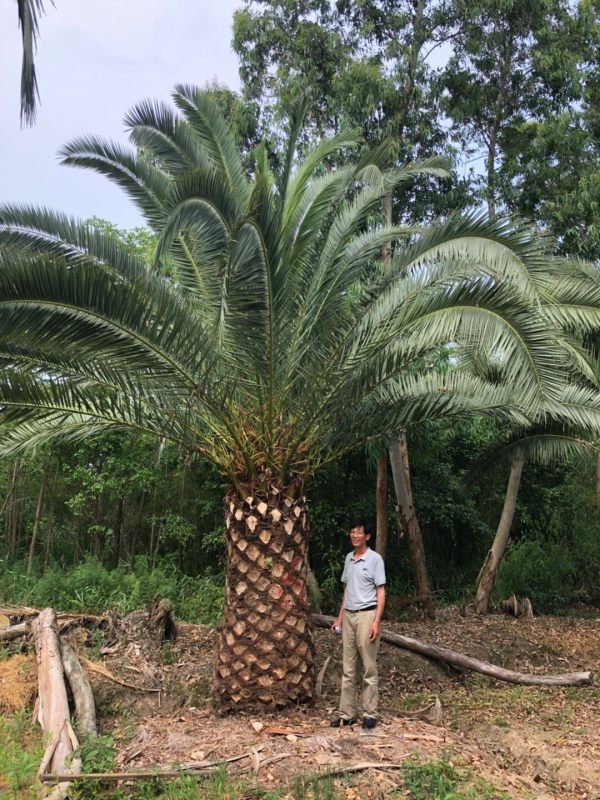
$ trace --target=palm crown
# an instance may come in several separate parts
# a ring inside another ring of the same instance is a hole
[[[585,368],[585,355],[568,336],[575,312],[561,301],[566,279],[572,293],[596,278],[575,265],[568,276],[523,229],[503,223],[489,223],[477,216],[454,217],[430,229],[377,225],[381,197],[419,172],[444,175],[443,164],[436,159],[385,171],[386,147],[349,158],[360,142],[352,131],[321,142],[297,165],[295,155],[305,107],[299,106],[290,122],[289,140],[280,176],[272,173],[264,146],[257,149],[248,175],[229,129],[208,97],[196,88],[177,86],[173,95],[179,114],[161,103],[143,102],[125,117],[136,151],[92,137],[79,138],[63,149],[64,163],[95,169],[123,186],[159,237],[152,268],[112,239],[62,215],[30,207],[2,207],[0,215],[2,319],[0,329],[6,366],[0,396],[10,428],[5,445],[17,447],[53,436],[76,437],[107,427],[131,427],[155,433],[212,459],[236,486],[274,475],[282,481],[307,473],[367,437],[447,413],[490,409],[524,421],[526,414],[555,412],[569,384],[559,368],[575,361]],[[504,381],[490,381],[462,368],[439,374],[421,368],[432,351],[449,341],[468,362],[475,351],[500,355]],[[384,245],[396,242],[389,268],[382,273],[375,265]],[[322,166],[343,152],[346,165],[331,170]]]

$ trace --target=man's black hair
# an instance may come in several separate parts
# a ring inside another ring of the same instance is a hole
[[[373,537],[375,533],[375,527],[373,522],[371,519],[364,517],[356,517],[353,522],[351,528],[358,528],[363,527],[365,534],[369,534]]]

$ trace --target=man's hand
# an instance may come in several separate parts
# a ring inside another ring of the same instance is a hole
[[[342,615],[338,615],[338,616],[330,626],[332,630],[334,630],[338,628],[341,629],[342,625]]]
[[[379,635],[380,631],[380,622],[375,620],[374,620],[371,626],[369,633],[369,640],[373,642],[376,640]]]

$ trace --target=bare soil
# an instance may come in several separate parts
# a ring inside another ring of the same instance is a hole
[[[159,648],[144,639],[139,627],[114,627],[102,634],[96,629],[73,628],[66,634],[81,656],[93,662],[87,666],[97,704],[101,733],[111,733],[118,745],[118,770],[163,766],[196,761],[217,761],[239,755],[248,756],[231,766],[232,771],[258,769],[258,780],[268,788],[287,784],[294,775],[336,769],[364,762],[399,764],[412,755],[425,759],[443,758],[475,777],[480,776],[511,798],[547,800],[600,800],[600,688],[550,688],[519,687],[456,671],[383,643],[380,652],[380,723],[373,732],[363,732],[359,726],[337,730],[328,727],[336,709],[341,671],[341,640],[332,632],[317,629],[318,670],[330,656],[321,694],[312,707],[298,707],[283,713],[264,712],[225,717],[215,714],[210,699],[211,677],[217,637],[215,629],[181,624],[177,641]],[[600,672],[600,627],[597,619],[539,617],[527,622],[494,614],[484,619],[450,610],[440,613],[437,621],[385,622],[387,629],[446,646],[518,671],[554,673],[589,669]],[[361,797],[382,797],[401,780],[394,770],[368,770],[359,777]],[[437,696],[442,704],[443,720],[405,716],[406,712],[428,706]],[[130,685],[136,690],[115,682],[110,676]],[[23,662],[16,669],[29,674]]]

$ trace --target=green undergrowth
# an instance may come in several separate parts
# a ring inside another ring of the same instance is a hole
[[[33,800],[39,797],[39,783],[37,777],[37,771],[43,754],[44,744],[38,729],[33,727],[30,711],[24,710],[9,716],[0,716],[0,797],[12,800]]]
[[[209,572],[197,577],[183,575],[167,560],[152,568],[145,558],[137,559],[132,569],[125,565],[110,570],[91,557],[77,565],[65,570],[57,565],[48,568],[44,574],[27,575],[25,562],[9,564],[0,561],[0,602],[37,607],[51,607],[61,611],[101,613],[115,608],[121,615],[141,608],[157,595],[170,599],[174,603],[176,616],[180,619],[193,623],[216,624],[221,617],[224,592],[223,575]]]

